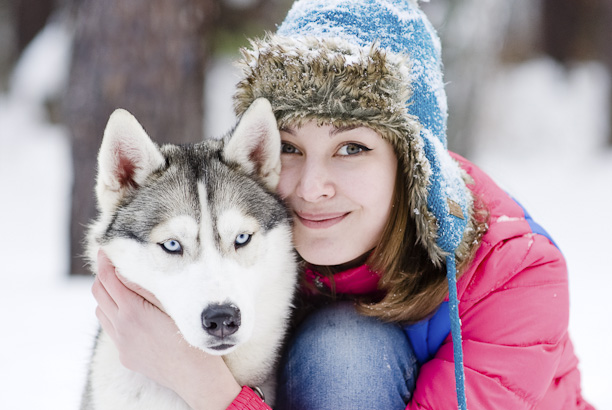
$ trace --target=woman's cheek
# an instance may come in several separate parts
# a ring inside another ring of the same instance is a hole
[[[288,163],[288,161],[283,161],[280,175],[279,182],[277,189],[277,193],[282,197],[280,198],[286,199],[290,196],[293,191],[295,170]]]

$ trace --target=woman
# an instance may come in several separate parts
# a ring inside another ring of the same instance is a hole
[[[276,34],[252,42],[252,49],[243,51],[244,77],[238,85],[235,99],[238,116],[258,97],[268,98],[274,110],[282,137],[282,167],[279,192],[294,212],[294,242],[304,264],[300,317],[282,359],[276,409],[399,408],[449,409],[469,403],[471,409],[591,409],[580,395],[580,374],[567,329],[569,304],[566,266],[562,255],[544,231],[534,223],[524,209],[470,162],[446,150],[446,99],[443,86],[438,36],[414,1],[366,0],[304,0],[296,2]],[[251,389],[237,385],[219,358],[208,357],[183,343],[170,319],[119,281],[108,261],[103,261],[94,289],[103,326],[114,338],[126,365],[173,389],[194,408],[267,408]]]

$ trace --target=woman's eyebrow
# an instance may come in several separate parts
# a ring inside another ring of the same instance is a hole
[[[358,125],[346,125],[348,126],[335,127],[330,131],[329,135],[331,136],[335,136],[336,134],[352,130],[361,127]]]
[[[295,135],[295,131],[290,127],[281,127],[279,130],[279,132],[285,132],[292,135]]]

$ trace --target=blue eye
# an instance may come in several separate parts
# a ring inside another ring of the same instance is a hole
[[[159,244],[166,252],[173,254],[181,254],[183,253],[183,249],[179,241],[175,240],[169,240]]]
[[[242,247],[246,245],[250,242],[252,235],[247,233],[242,233],[237,236],[235,240],[235,247],[236,249],[240,247]]]

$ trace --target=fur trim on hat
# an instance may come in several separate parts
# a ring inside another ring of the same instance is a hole
[[[237,115],[241,116],[255,99],[262,97],[270,100],[280,128],[287,126],[299,126],[313,119],[320,124],[331,124],[338,127],[356,125],[362,125],[374,129],[393,145],[409,182],[407,187],[413,219],[416,223],[418,238],[435,264],[442,264],[447,253],[436,244],[438,225],[436,219],[427,206],[428,188],[431,172],[430,165],[423,153],[423,140],[418,138],[421,128],[418,119],[408,113],[406,102],[411,98],[409,62],[375,44],[367,48],[359,47],[331,38],[302,37],[298,39],[269,34],[264,39],[252,40],[250,49],[242,49],[243,60],[238,63],[243,71],[243,77],[237,86],[234,102]],[[466,235],[456,252],[460,263],[468,255],[470,235]],[[468,233],[474,225],[468,222]],[[468,219],[472,219],[470,205]]]

